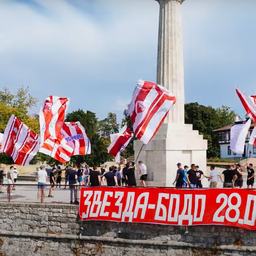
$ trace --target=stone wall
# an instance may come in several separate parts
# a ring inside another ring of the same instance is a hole
[[[186,227],[125,223],[103,222],[81,222],[78,216],[78,207],[73,205],[55,204],[32,204],[0,203],[0,256],[55,255],[68,256],[73,255],[118,256],[127,255],[131,256],[136,255],[159,256],[174,255],[192,255],[196,256],[205,255],[256,255],[256,232],[237,228],[218,226],[200,226]]]

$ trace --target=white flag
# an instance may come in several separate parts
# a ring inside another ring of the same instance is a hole
[[[252,132],[250,137],[249,144],[256,146],[256,128],[255,126]]]
[[[244,153],[244,149],[245,141],[247,135],[251,124],[251,119],[247,119],[249,120],[244,124],[238,124],[231,127],[231,136],[230,147],[233,152],[238,154],[242,154]]]

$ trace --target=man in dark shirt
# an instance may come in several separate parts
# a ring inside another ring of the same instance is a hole
[[[134,162],[130,162],[129,165],[129,166],[126,172],[126,175],[128,186],[136,186],[135,171]]]
[[[196,188],[197,186],[197,182],[198,180],[196,175],[195,164],[191,164],[191,168],[187,173],[186,178],[187,176],[188,183],[190,188]]]
[[[241,166],[240,164],[236,164],[235,174],[237,175],[237,179],[235,181],[235,187],[240,188],[242,188],[243,184],[243,179],[242,174],[243,176],[243,170],[242,172]]]
[[[93,170],[91,171],[90,172],[88,180],[88,184],[91,186],[100,186],[101,182],[101,175],[99,171],[97,171],[97,167],[93,167]]]
[[[57,171],[56,167],[55,169],[54,167],[50,173],[50,182],[51,188],[50,186],[48,197],[53,197],[52,194],[52,190],[53,190],[56,183],[55,180],[55,174]]]
[[[234,165],[230,165],[228,169],[223,171],[221,176],[220,177],[220,178],[223,183],[223,187],[226,188],[232,188],[234,187],[234,183],[237,178],[237,177],[236,173],[234,169],[235,169],[235,166]],[[224,182],[223,179],[223,175],[224,177]]]
[[[75,204],[79,204],[78,200],[77,199],[77,194],[76,185],[78,177],[77,167],[73,168],[71,168],[68,172],[68,177],[70,192],[70,203],[73,204],[73,203]]]
[[[107,186],[115,186],[119,185],[117,183],[117,178],[114,172],[115,169],[112,167],[110,167],[109,170],[109,172],[105,173],[104,176],[105,177],[107,182]]]
[[[195,165],[197,180],[197,188],[201,188],[203,187],[202,184],[202,179],[205,177],[209,179],[211,177],[208,177],[204,174],[202,170],[200,170],[198,164],[196,167]]]
[[[127,178],[126,173],[129,167],[129,164],[126,164],[122,171],[122,184],[123,186],[127,186],[128,185],[128,181]]]
[[[5,171],[4,173],[4,169],[1,165],[0,167],[0,193],[5,193],[2,191],[2,187],[4,175]]]
[[[184,181],[184,171],[180,162],[179,164],[178,162],[177,166],[178,168],[175,181],[174,180],[173,185],[174,185],[176,181],[176,187],[178,188],[182,188]]]
[[[253,188],[254,184],[254,173],[255,173],[253,168],[253,164],[251,162],[248,167],[247,165],[247,174],[248,172],[247,181],[247,188]]]

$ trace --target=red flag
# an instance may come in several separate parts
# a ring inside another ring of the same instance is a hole
[[[108,153],[115,157],[123,152],[129,143],[133,135],[132,131],[129,129],[125,127],[123,127],[121,131],[118,133],[113,134],[110,136],[111,140],[111,143],[109,147],[108,148]]]
[[[79,123],[81,122],[65,122],[63,126],[61,131],[62,135],[65,139],[68,145],[73,148],[73,152],[72,155],[86,155],[91,153],[91,145],[90,141],[85,132],[85,131],[84,127]]]
[[[236,92],[242,103],[245,109],[247,114],[256,122],[256,96],[249,96],[241,92],[237,89],[236,88]]]
[[[21,165],[28,165],[31,160],[36,154],[39,148],[39,138],[37,134],[31,130],[16,117],[12,115],[8,122],[8,123],[3,136],[1,151],[10,155],[13,159],[16,164]]]
[[[164,88],[156,84],[147,81],[139,80],[137,85],[134,91],[132,100],[128,108],[128,111],[131,117],[131,119],[135,136],[145,144],[147,144],[154,136],[159,129],[171,107],[176,101],[175,96],[171,96],[168,91]]]

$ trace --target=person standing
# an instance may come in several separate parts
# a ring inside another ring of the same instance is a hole
[[[10,166],[10,168],[8,172],[7,173],[7,182],[8,184],[7,189],[7,193],[10,194],[11,192],[12,185],[14,184],[14,180],[13,175],[14,166]]]
[[[73,168],[69,168],[71,169],[68,171],[68,179],[70,191],[70,204],[79,204],[78,200],[77,199],[77,194],[76,185],[78,177],[77,172],[77,167]]]
[[[249,166],[245,166],[247,167],[247,174],[248,172],[247,179],[247,188],[253,188],[254,184],[254,179],[255,173],[253,168],[253,164],[251,163],[250,162]]]
[[[50,182],[51,188],[50,186],[48,197],[53,197],[52,193],[52,189],[53,190],[56,183],[55,180],[55,174],[57,171],[56,167],[55,169],[54,167],[50,173],[50,178],[49,176]]]
[[[242,188],[243,184],[243,169],[242,171],[241,166],[240,164],[236,164],[235,174],[237,175],[237,179],[235,181],[235,187],[238,188]]]
[[[180,162],[179,164],[178,162],[177,167],[178,168],[175,181],[173,182],[173,186],[176,182],[176,188],[182,188],[182,187],[184,183],[184,171]]]
[[[134,162],[130,162],[129,165],[129,166],[126,172],[126,177],[128,186],[136,186],[135,171],[135,169]]]
[[[188,183],[190,188],[196,188],[197,186],[197,179],[198,181],[195,168],[195,164],[191,164],[191,168],[187,173],[186,178],[187,176]]]
[[[4,176],[5,172],[3,167],[1,165],[0,167],[0,193],[4,193],[2,190],[2,186],[4,178]]]
[[[210,188],[217,188],[218,176],[216,169],[215,171],[215,166],[211,166],[210,169]]]
[[[129,167],[129,166],[128,162],[123,169],[122,172],[122,184],[123,186],[127,186],[128,184],[126,173]]]
[[[202,184],[202,179],[205,177],[209,179],[211,177],[206,176],[203,172],[204,171],[200,170],[198,165],[195,166],[195,167],[197,179],[197,188],[201,188],[203,187]]]
[[[56,189],[58,186],[59,184],[59,190],[61,187],[62,173],[62,171],[59,165],[57,168],[57,175],[56,184],[57,182]]]
[[[88,180],[90,172],[90,169],[88,165],[86,165],[84,171],[85,178],[84,179],[84,185],[87,186],[88,186]]]
[[[12,189],[13,190],[15,190],[15,184],[16,184],[19,173],[19,172],[16,167],[14,167],[13,172],[13,177],[14,183]]]
[[[183,182],[184,180],[183,187],[187,187],[188,185],[187,174],[188,170],[188,166],[186,164],[184,167],[184,175]]]
[[[141,161],[137,162],[139,163],[140,173],[140,185],[146,187],[146,182],[148,174],[147,172],[147,168],[145,164]]]
[[[38,173],[38,186],[37,199],[40,199],[40,195],[44,200],[45,196],[45,191],[47,176],[48,176],[46,170],[45,171],[45,166],[41,165],[39,169],[37,175]]]
[[[117,179],[118,186],[121,186],[122,177],[121,176],[121,167],[119,166],[115,174]]]
[[[88,184],[91,186],[100,186],[101,182],[101,174],[97,169],[97,167],[93,167],[93,170],[91,171],[90,172],[88,180]]]
[[[114,172],[115,169],[112,167],[110,167],[109,170],[109,172],[106,172],[104,175],[105,178],[107,182],[107,186],[118,186],[116,174]]]
[[[234,169],[235,169],[235,166],[234,165],[230,165],[228,169],[223,171],[221,176],[220,177],[220,178],[223,183],[223,188],[232,188],[234,187],[234,183],[237,178],[237,177],[236,173]],[[223,179],[223,175],[224,177],[224,182]]]
[[[77,173],[79,186],[83,185],[82,184],[83,176],[83,169],[79,166],[78,165],[78,169]]]

